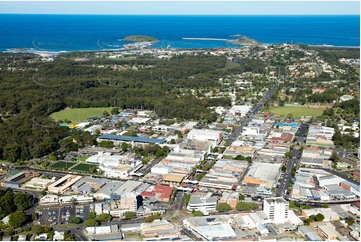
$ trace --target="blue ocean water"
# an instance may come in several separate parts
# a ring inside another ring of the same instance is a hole
[[[119,49],[127,42],[121,39],[128,35],[147,35],[157,37],[160,41],[153,47],[188,48],[211,48],[230,47],[234,46],[225,41],[197,40],[185,40],[181,38],[203,38],[234,39],[236,34],[244,35],[263,43],[295,43],[311,45],[360,46],[360,16],[188,16],[116,15],[33,15],[11,14],[0,14],[0,51],[4,51],[10,48],[32,48],[36,50],[56,51],[94,50],[107,49]]]

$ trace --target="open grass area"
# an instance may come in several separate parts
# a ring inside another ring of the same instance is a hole
[[[77,163],[71,162],[60,161],[58,162],[57,162],[51,165],[50,168],[59,169],[65,169],[69,168]]]
[[[103,111],[107,111],[109,114],[113,108],[111,107],[109,108],[76,108],[72,109],[68,108],[54,113],[50,115],[52,119],[58,120],[62,120],[64,121],[65,119],[69,120],[73,123],[76,124],[82,121],[87,121],[87,118],[104,116],[103,115]]]
[[[79,163],[79,164],[75,166],[70,170],[83,172],[87,172],[92,171],[90,170],[94,167],[98,167],[98,165],[83,163]]]
[[[294,118],[299,118],[302,116],[317,116],[322,115],[322,114],[325,109],[323,108],[316,108],[298,107],[276,107],[265,110],[268,112],[273,113],[277,115],[280,115],[287,116],[288,114],[292,114]]]
[[[80,158],[79,157],[79,161],[83,162],[87,162],[85,161],[90,157],[92,156],[90,155],[86,155],[84,156]]]

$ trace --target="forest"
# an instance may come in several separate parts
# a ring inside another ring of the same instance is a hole
[[[177,56],[169,60],[149,59],[145,58],[132,60],[93,59],[81,62],[59,55],[53,62],[30,61],[35,56],[28,54],[11,54],[5,53],[0,55],[0,75],[0,158],[13,162],[41,157],[60,148],[60,141],[69,136],[71,132],[66,128],[60,127],[49,118],[50,114],[68,107],[73,108],[96,107],[118,107],[124,109],[147,109],[154,110],[159,117],[215,121],[216,115],[207,107],[214,106],[231,106],[230,98],[198,98],[191,94],[191,90],[208,89],[221,86],[217,79],[226,73],[225,69],[226,57],[204,56]],[[150,65],[154,67],[147,69],[143,68],[122,70],[114,70],[110,68],[102,68],[105,64],[116,65]]]

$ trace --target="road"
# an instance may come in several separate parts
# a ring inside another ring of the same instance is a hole
[[[286,192],[288,188],[290,182],[292,178],[292,168],[295,167],[296,169],[297,170],[299,166],[300,157],[300,153],[299,148],[293,148],[295,149],[291,150],[293,157],[294,158],[289,159],[286,165],[286,170],[282,179],[281,183],[276,191],[276,196],[286,196]]]
[[[231,143],[235,141],[237,138],[242,132],[244,126],[247,125],[250,120],[252,120],[253,116],[256,114],[263,108],[264,104],[271,96],[278,87],[278,83],[276,83],[265,95],[258,103],[257,105],[251,108],[251,109],[246,116],[242,119],[240,124],[234,132],[227,137],[226,141]]]

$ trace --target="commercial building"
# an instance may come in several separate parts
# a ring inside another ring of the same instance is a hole
[[[204,240],[210,241],[217,240],[229,240],[236,239],[237,236],[231,225],[229,223],[229,218],[226,216],[209,216],[205,217],[193,217],[187,218],[183,220],[183,225],[192,232],[196,234],[196,235]]]
[[[299,227],[298,228],[298,233],[306,239],[306,240],[311,241],[323,241],[311,227],[307,226],[301,226]]]
[[[147,190],[141,193],[141,196],[144,198],[155,198],[160,201],[163,202],[169,202],[171,195],[173,191],[173,188],[171,187],[158,184],[154,187],[151,187]]]
[[[169,241],[179,239],[181,235],[180,231],[172,224],[166,220],[156,220],[150,223],[142,223],[141,226],[140,230],[140,234],[144,236],[144,240],[147,241],[152,241],[165,240]]]
[[[70,190],[71,186],[76,183],[76,182],[82,178],[81,176],[71,175],[66,175],[48,186],[48,191],[52,193],[61,194],[65,193],[66,191]]]
[[[286,223],[284,222],[288,221],[289,215],[288,217],[289,209],[289,204],[285,199],[281,197],[276,197],[278,198],[268,198],[263,200],[263,211],[266,215],[270,222],[278,224]]]
[[[206,214],[210,211],[212,211],[216,209],[216,206],[218,202],[218,198],[216,197],[211,197],[212,194],[210,193],[201,193],[197,192],[199,193],[193,193],[188,203],[187,208],[188,211],[194,211],[192,210],[199,211],[200,211]]]
[[[244,183],[251,184],[260,185],[264,186],[268,188],[272,188],[277,181],[280,172],[281,164],[262,163],[258,162],[253,162],[253,163],[249,169],[249,170],[243,181]]]
[[[42,190],[47,189],[48,186],[55,181],[55,177],[52,178],[54,179],[48,179],[35,177],[25,184],[26,189],[27,188],[36,189]]]
[[[187,139],[190,140],[195,140],[208,141],[212,141],[216,143],[217,145],[222,139],[222,131],[218,131],[201,129],[192,129],[187,135]]]
[[[102,226],[90,227],[86,227],[84,230],[84,234],[91,240],[98,240],[102,241],[109,240],[121,240],[122,238],[122,234],[118,226],[119,225],[110,225],[108,226]]]
[[[164,139],[155,139],[143,137],[139,137],[125,136],[108,134],[104,134],[100,136],[97,138],[98,142],[101,142],[103,140],[108,140],[112,141],[117,145],[124,142],[132,144],[133,146],[135,145],[154,144],[162,144],[166,142],[166,140]]]

